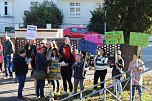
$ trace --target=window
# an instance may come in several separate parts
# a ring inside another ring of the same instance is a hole
[[[4,15],[8,15],[8,4],[6,0],[4,3],[4,12],[5,10]]]
[[[79,28],[78,31],[79,33],[86,34],[87,33],[86,29]]]
[[[31,5],[37,5],[39,3],[37,2],[31,2]]]
[[[73,17],[79,17],[80,15],[80,3],[70,3],[70,16]]]
[[[70,28],[70,32],[78,32],[77,28]]]

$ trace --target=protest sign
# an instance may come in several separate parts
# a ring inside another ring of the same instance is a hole
[[[49,70],[48,79],[53,80],[60,80],[61,79],[61,75],[59,61],[57,60],[52,60],[51,63],[50,67],[49,65]]]
[[[105,32],[106,45],[107,44],[124,44],[124,38],[123,31],[113,31],[111,32]]]
[[[96,44],[90,41],[88,41],[83,39],[79,41],[78,46],[78,50],[86,52],[88,52],[95,55],[96,54],[97,46]]]
[[[35,40],[37,36],[37,26],[32,25],[28,25],[27,27],[26,38],[27,39]]]
[[[149,34],[139,33],[135,32],[131,32],[130,34],[129,45],[138,46],[143,46],[147,47],[149,44]]]
[[[97,34],[93,35],[85,35],[85,40],[88,40],[97,44],[97,46],[102,47],[103,45],[103,43],[102,34]]]

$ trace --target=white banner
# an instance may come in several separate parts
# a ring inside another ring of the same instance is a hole
[[[28,39],[35,40],[37,36],[37,26],[32,25],[28,25],[27,28],[26,39]]]

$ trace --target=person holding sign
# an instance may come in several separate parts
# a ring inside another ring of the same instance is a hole
[[[73,86],[71,81],[72,73],[72,68],[71,67],[75,60],[74,61],[74,57],[73,54],[72,54],[69,46],[65,46],[63,49],[63,55],[62,53],[61,57],[59,61],[61,66],[61,74],[63,82],[64,92],[65,95],[67,92],[67,81],[68,81],[70,92],[69,96],[73,95],[72,94]]]
[[[58,49],[57,48],[53,48],[52,50],[51,59],[54,60],[58,61],[60,56],[58,52]],[[57,89],[56,91],[58,94],[60,86],[59,80],[56,80],[57,85]],[[51,80],[51,82],[53,86],[53,91],[55,91],[55,84],[54,80]]]
[[[104,48],[103,48],[99,49],[100,54],[99,52],[99,54],[95,59],[95,67],[94,80],[94,84],[95,86],[98,82],[99,77],[101,82],[103,82],[105,79],[105,77],[107,73],[107,64],[108,58],[106,56],[106,52]],[[104,83],[101,84],[101,89],[105,88],[104,87]],[[95,90],[92,92],[96,92],[97,88],[97,86],[94,87]],[[103,89],[100,93],[101,95],[103,93]]]
[[[114,77],[122,73],[121,70],[122,72],[122,68],[124,68],[124,61],[121,56],[121,51],[119,50],[117,50],[116,55],[116,59],[110,66],[110,68],[114,68],[112,70],[112,77]],[[120,80],[121,80],[121,76],[119,76],[113,79],[113,84],[117,84],[115,85],[114,86],[114,91],[116,95],[117,93],[118,92],[119,96],[119,98],[122,92],[122,86]],[[118,89],[119,91],[117,91],[117,87]]]
[[[141,60],[137,58],[137,54],[135,53],[133,56],[133,60],[130,62],[128,70],[130,70],[134,68],[138,68],[136,69],[135,69],[131,72],[134,72],[132,74],[133,76],[137,75],[145,70],[145,66],[142,64],[144,64],[142,60],[141,62]],[[141,75],[134,77],[132,80],[132,101],[134,100],[135,88],[139,89],[138,90],[138,93],[140,97],[140,101],[142,101],[142,97],[141,99],[142,95],[142,86],[143,80],[142,75]]]

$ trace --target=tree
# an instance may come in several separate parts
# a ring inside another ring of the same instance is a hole
[[[63,19],[63,15],[61,10],[59,9],[58,8],[55,3],[51,2],[53,1],[50,2],[46,0],[45,0],[41,3],[37,3],[31,4],[30,10],[25,10],[24,13],[23,17],[24,23],[25,25],[32,24],[37,25],[39,27],[44,28],[46,24],[50,23],[54,26],[51,27],[57,28],[59,27],[60,24],[61,26]],[[58,26],[55,26],[56,25]]]
[[[104,21],[105,23],[104,18],[105,18],[104,15],[104,11],[102,7],[101,6],[98,8],[94,9],[94,11],[90,11],[91,15],[92,13],[92,19],[91,17],[89,23],[87,27],[89,31],[92,31],[97,32],[103,34],[104,34]]]
[[[106,20],[106,21],[110,30],[120,30],[124,31],[125,43],[124,45],[121,45],[122,55],[124,59],[125,63],[125,67],[128,67],[129,62],[133,59],[132,58],[133,54],[137,52],[137,47],[135,46],[130,46],[129,44],[129,40],[130,32],[143,32],[148,29],[149,29],[152,24],[152,19],[151,21],[152,13],[152,0],[105,0],[105,8],[107,13]]]

